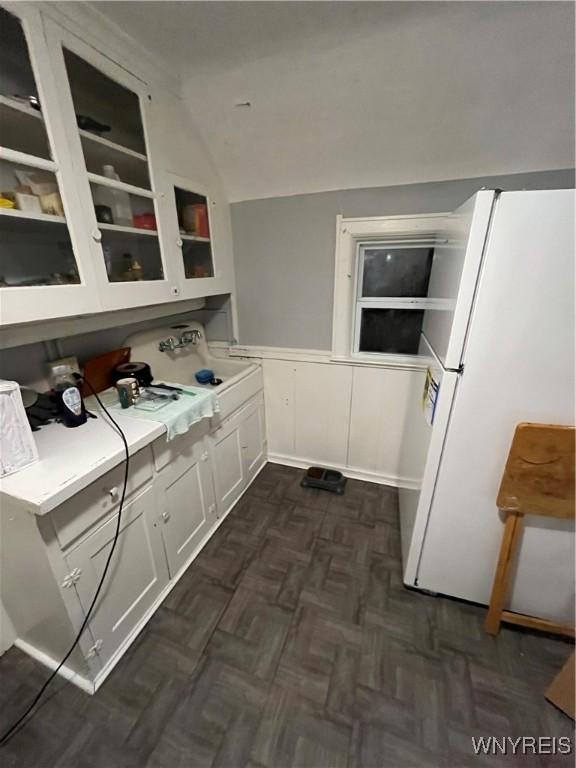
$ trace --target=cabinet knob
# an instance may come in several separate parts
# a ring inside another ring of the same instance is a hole
[[[170,519],[170,513],[167,511],[166,511],[162,513],[162,518],[165,523],[169,521]]]
[[[177,247],[181,247],[183,246],[183,242],[182,239],[178,238],[176,242]]]
[[[102,234],[100,230],[95,228],[92,232],[92,237],[95,242],[101,242],[102,238]]]
[[[113,487],[109,489],[108,493],[109,497],[113,500],[117,498],[119,494],[118,488],[117,487]]]

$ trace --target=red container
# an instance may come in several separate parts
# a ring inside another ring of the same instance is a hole
[[[133,217],[133,223],[135,228],[145,229],[150,230],[157,230],[156,218],[154,213],[146,213],[142,214],[135,214]]]

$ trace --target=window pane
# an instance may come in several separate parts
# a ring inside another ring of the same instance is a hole
[[[364,265],[362,292],[362,297],[426,297],[427,293],[433,256],[433,248],[388,248],[380,246],[378,247],[363,247]]]
[[[364,352],[405,354],[417,354],[424,315],[424,310],[388,309],[380,309],[362,308],[359,351]]]

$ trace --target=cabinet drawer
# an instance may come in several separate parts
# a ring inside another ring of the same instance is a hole
[[[256,394],[263,389],[264,385],[262,369],[259,365],[255,370],[235,384],[218,395],[220,409],[220,413],[216,420],[222,422],[230,416],[242,405]]]
[[[95,524],[118,507],[121,498],[124,476],[124,464],[122,463],[51,512],[51,517],[60,546],[64,549]],[[131,457],[126,494],[126,500],[153,477],[153,464],[150,450],[148,446]]]
[[[159,472],[165,467],[173,463],[182,455],[191,455],[194,450],[195,445],[202,442],[204,438],[208,433],[210,424],[208,419],[204,419],[199,422],[191,426],[188,432],[179,436],[168,442],[165,434],[158,438],[152,443],[152,452],[156,471]]]

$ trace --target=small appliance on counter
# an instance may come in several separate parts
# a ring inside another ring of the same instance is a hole
[[[135,378],[140,387],[147,387],[152,383],[153,377],[150,366],[144,362],[132,361],[119,364],[114,368],[113,375],[114,384],[120,379],[127,378]]]
[[[87,416],[82,396],[70,370],[66,365],[53,367],[54,381],[54,387],[56,406],[61,422],[64,426],[71,428],[79,426],[86,423]]]

